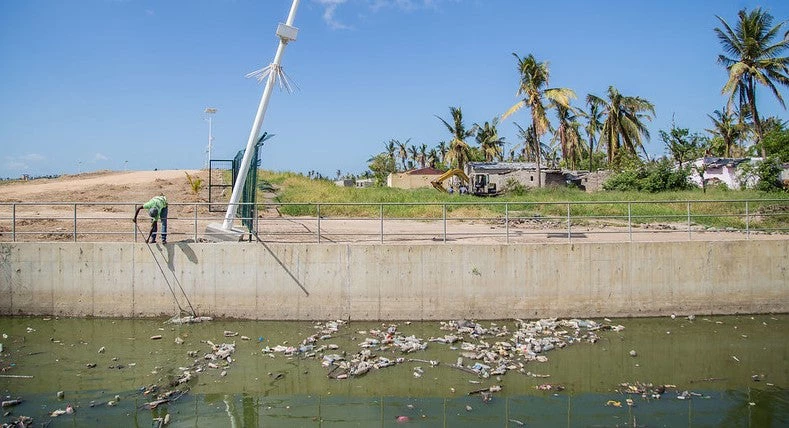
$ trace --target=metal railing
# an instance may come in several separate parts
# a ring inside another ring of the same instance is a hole
[[[753,199],[749,200],[547,202],[490,202],[368,203],[258,203],[254,221],[258,237],[265,242],[315,243],[342,242],[401,243],[438,242],[507,243],[552,242],[558,239],[596,241],[682,240],[703,239],[751,239],[755,234],[782,239],[789,230],[789,199]],[[143,241],[150,223],[146,212],[140,215],[138,228],[130,221],[139,204],[106,202],[6,202],[0,204],[0,242],[51,241]],[[168,240],[198,242],[211,238],[205,227],[212,223],[222,223],[223,217],[209,210],[209,203],[169,203]]]

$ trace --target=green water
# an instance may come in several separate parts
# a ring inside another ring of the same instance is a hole
[[[787,315],[746,316],[643,319],[620,319],[609,322],[626,326],[621,332],[602,331],[598,343],[578,343],[546,353],[547,363],[528,362],[523,371],[550,377],[536,377],[515,371],[485,379],[448,366],[460,355],[448,345],[430,342],[425,350],[403,355],[398,351],[373,351],[378,355],[440,361],[438,367],[422,362],[408,362],[370,372],[362,377],[342,380],[328,378],[320,359],[262,353],[261,349],[283,344],[295,346],[316,331],[312,322],[220,321],[174,326],[159,320],[53,319],[20,317],[0,318],[0,341],[4,348],[0,358],[0,391],[4,399],[21,397],[23,404],[4,409],[3,423],[21,415],[33,417],[35,426],[151,426],[153,418],[170,413],[172,426],[395,426],[397,416],[408,416],[407,425],[432,426],[572,426],[789,426]],[[199,359],[210,350],[207,340],[217,344],[235,342],[237,348],[223,377],[220,369],[207,369],[188,383],[189,393],[152,411],[139,407],[149,400],[140,389],[152,384],[165,385],[196,360],[186,353],[196,351]],[[322,344],[338,344],[338,351],[356,352],[366,335],[358,332],[389,327],[390,323],[350,322]],[[659,400],[620,392],[624,382],[674,385]],[[448,333],[439,329],[439,322],[398,323],[397,333],[426,339]],[[467,392],[501,384],[502,388],[487,402]],[[77,412],[52,418],[50,412],[73,405]],[[562,392],[537,390],[537,384],[563,385]],[[676,397],[682,390],[699,394],[682,401]],[[496,324],[514,329],[514,322],[500,320]],[[118,394],[121,398],[114,407],[106,404]],[[224,337],[223,331],[238,332],[238,337]],[[420,378],[413,375],[417,365],[424,370]],[[605,406],[609,400],[619,402],[622,407]],[[64,400],[57,399],[56,391],[64,391]],[[625,398],[634,399],[633,406],[626,405]]]

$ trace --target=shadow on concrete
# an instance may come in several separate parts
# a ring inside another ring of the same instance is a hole
[[[302,290],[306,296],[309,296],[309,292],[306,289],[290,270],[277,256],[263,240],[261,240],[257,233],[253,233],[258,242],[264,246],[268,252],[274,259]]]

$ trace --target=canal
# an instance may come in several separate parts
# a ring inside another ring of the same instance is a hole
[[[215,320],[198,323],[171,324],[162,319],[65,319],[38,317],[0,317],[0,391],[4,402],[2,423],[9,424],[24,416],[31,418],[33,426],[156,426],[166,418],[170,426],[559,426],[789,426],[787,315],[756,315],[608,319],[532,322],[509,320],[493,322],[286,322]],[[542,342],[523,338],[524,327],[542,334]],[[498,367],[480,356],[513,357]],[[359,360],[371,364],[360,368]]]

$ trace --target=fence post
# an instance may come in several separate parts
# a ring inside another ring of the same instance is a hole
[[[384,241],[384,216],[383,203],[381,203],[379,207],[380,219],[380,242],[383,243]]]
[[[447,237],[447,210],[446,203],[444,203],[443,206],[443,242],[446,243]]]
[[[688,240],[691,240],[691,218],[690,205],[690,201],[687,201],[687,216],[688,236]]]
[[[12,204],[12,226],[11,224],[12,230],[12,241],[16,243],[16,203]]]
[[[321,233],[320,229],[321,223],[320,206],[320,202],[316,204],[317,210],[317,242],[320,243],[321,241],[321,236],[320,238]]]
[[[508,209],[508,203],[505,203],[505,230],[506,242],[508,245],[509,241],[509,228]]]
[[[571,217],[570,219],[571,212],[570,203],[567,203],[567,219],[568,237],[568,241],[571,241]]]
[[[745,204],[745,212],[746,232],[746,239],[749,239],[750,235],[749,222],[749,203],[746,199]]]
[[[74,242],[77,242],[77,205],[75,202],[74,205],[73,211],[74,217]]]
[[[632,242],[632,203],[628,201],[628,226],[629,242]]]
[[[138,227],[138,226],[136,222],[135,221],[133,228],[133,242],[137,243]],[[137,204],[134,204],[134,211],[136,214],[137,207],[138,209]]]
[[[194,208],[194,234],[193,239],[194,243],[197,243],[198,220],[198,205],[199,204],[195,203]]]

